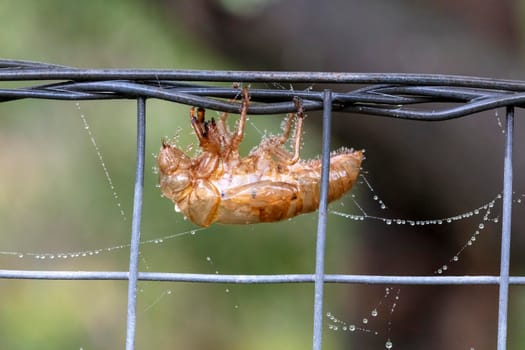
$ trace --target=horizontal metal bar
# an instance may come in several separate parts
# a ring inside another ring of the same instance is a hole
[[[457,118],[479,112],[505,106],[525,106],[525,93],[464,88],[451,87],[431,88],[395,88],[379,85],[344,93],[334,93],[333,110],[340,111],[414,120],[435,121]],[[154,98],[221,111],[239,113],[240,103],[226,101],[225,97],[234,98],[239,91],[232,88],[220,89],[216,87],[195,86],[174,87],[180,83],[163,81],[160,87],[147,82],[116,81],[74,82],[69,81],[62,84],[56,84],[13,89],[0,89],[0,102],[26,98],[36,98],[68,100],[117,99],[134,99],[138,97]],[[322,110],[321,94],[315,91],[303,91],[295,93],[287,90],[255,89],[251,93],[253,102],[247,111],[251,114],[272,114],[293,112],[296,108],[291,96],[298,96],[302,98],[304,111]],[[431,104],[425,109],[425,103],[450,101],[437,109],[435,104]],[[418,104],[418,110],[409,107],[414,104]],[[400,95],[392,95],[397,91]],[[410,91],[415,95],[407,95]]]
[[[139,272],[137,280],[146,281],[174,282],[213,283],[252,284],[312,283],[315,279],[315,274],[291,274],[269,275],[232,275],[210,274],[178,273]],[[325,274],[324,279],[325,283],[372,284],[402,284],[425,285],[498,285],[500,276],[483,275],[471,276],[395,276],[373,275],[355,275]],[[0,270],[0,279],[25,279],[48,280],[128,280],[129,273],[125,271],[56,271],[28,270]],[[510,276],[509,285],[525,285],[525,276]]]
[[[477,87],[521,91],[525,89],[524,81],[483,78],[470,76],[430,74],[385,73],[311,72],[255,71],[187,70],[130,69],[82,69],[45,65],[41,67],[36,63],[32,65],[23,65],[18,61],[13,61],[11,66],[9,60],[0,60],[0,66],[5,68],[0,69],[0,80],[54,80],[61,79],[84,80],[109,80],[120,79],[143,80],[175,80],[198,81],[235,82],[274,82],[317,83],[341,83],[364,84],[386,83],[391,84],[442,85],[469,87]]]

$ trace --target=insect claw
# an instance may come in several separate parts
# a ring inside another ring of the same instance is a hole
[[[297,110],[297,112],[296,113],[299,118],[303,118],[304,116],[304,110],[303,103],[301,98],[297,96],[294,96],[293,101]]]

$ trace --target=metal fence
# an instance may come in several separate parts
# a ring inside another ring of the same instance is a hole
[[[441,284],[460,285],[472,284],[483,285],[499,285],[498,338],[498,350],[506,349],[508,293],[509,284],[525,284],[525,277],[509,276],[509,267],[513,172],[512,158],[514,109],[525,104],[525,82],[460,76],[416,74],[289,72],[207,71],[188,70],[82,69],[26,61],[0,60],[0,81],[54,81],[50,84],[0,89],[0,102],[29,98],[40,99],[71,100],[137,99],[137,139],[136,174],[129,263],[129,271],[121,272],[0,270],[0,278],[9,279],[90,280],[128,280],[128,298],[126,350],[134,350],[137,280],[245,284],[268,283],[315,283],[314,303],[313,350],[322,349],[323,289],[324,283],[345,283],[435,285]],[[279,89],[250,89],[251,100],[257,102],[249,107],[249,114],[271,114],[295,111],[294,97],[301,97],[305,111],[323,110],[321,202],[318,215],[315,273],[308,274],[258,275],[231,275],[139,272],[138,268],[145,152],[146,99],[153,98],[229,112],[239,112],[239,104],[226,102],[238,94],[238,89],[217,86],[216,82],[241,83],[321,83],[355,85],[360,87],[345,93],[323,90],[292,91]],[[396,118],[431,121],[447,120],[506,106],[506,119],[501,254],[500,274],[496,276],[397,276],[324,274],[324,262],[331,119],[333,110],[344,112],[367,114]],[[437,109],[435,103],[448,102]]]

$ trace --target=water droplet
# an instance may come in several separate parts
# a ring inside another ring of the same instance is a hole
[[[385,221],[387,225],[391,225],[392,224],[392,220],[388,219]]]
[[[343,326],[342,329],[343,331],[347,331],[347,327],[345,326]]]
[[[208,262],[211,262],[211,257],[209,256],[207,256],[206,259]]]
[[[25,256],[22,254],[18,254],[18,258],[22,258]]]
[[[229,293],[230,291],[227,287],[225,290],[226,293]]]
[[[195,235],[196,233],[195,229],[194,231],[193,229],[190,233],[191,235]]]
[[[352,325],[349,326],[348,329],[353,332],[354,331],[356,330],[356,326],[352,324]]]
[[[376,201],[380,198],[376,195],[374,195],[373,198],[373,200],[377,200]]]
[[[326,315],[327,317],[331,317],[332,316],[331,312],[327,312]]]
[[[387,208],[385,204],[381,204],[380,207],[382,209],[386,209]]]
[[[374,317],[375,317],[379,314],[378,313],[377,309],[375,309],[371,311],[371,315]]]
[[[480,223],[478,227],[480,230],[483,229],[484,229],[484,224],[482,223]]]
[[[368,319],[367,318],[363,318],[362,322],[364,323],[362,324],[367,324],[368,323]]]
[[[459,259],[459,257],[458,256],[454,256],[453,259],[453,261],[457,262]]]
[[[447,265],[443,265],[442,267],[443,271],[445,271],[449,268],[448,267]]]
[[[388,349],[392,349],[393,345],[394,344],[390,341],[387,341],[385,344],[385,348]]]

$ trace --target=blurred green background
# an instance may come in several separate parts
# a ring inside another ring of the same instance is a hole
[[[1,248],[5,251],[37,253],[62,253],[94,250],[126,244],[129,240],[134,173],[136,126],[135,101],[73,102],[25,100],[0,104],[2,149],[0,156],[5,167],[1,173],[2,223]],[[0,5],[1,20],[4,26],[2,56],[6,58],[28,59],[79,67],[231,69],[238,67],[233,62],[193,40],[189,29],[167,21],[160,8],[142,1],[88,2],[54,1],[7,1]],[[282,347],[295,350],[308,347],[311,341],[313,287],[309,285],[241,286],[140,282],[138,300],[137,349],[264,349]],[[0,307],[0,348],[8,349],[123,349],[125,334],[127,286],[125,282],[78,282],[1,280],[0,284],[4,301]],[[292,221],[274,224],[232,227],[218,225],[205,230],[141,247],[141,271],[213,273],[309,273],[313,271],[316,217],[309,215]],[[188,107],[150,100],[147,106],[147,156],[142,233],[143,240],[159,239],[196,228],[175,212],[170,201],[161,198],[153,169],[162,136],[172,136],[180,126],[180,143],[185,146],[197,142],[188,125]],[[28,255],[23,257],[0,255],[3,269],[127,270],[129,247],[84,258],[37,259]],[[278,132],[280,117],[253,120],[248,130],[245,152],[261,140],[257,129]],[[81,116],[87,119],[118,196],[114,197]],[[304,151],[311,156],[318,152],[319,143],[315,142]],[[339,244],[340,257],[348,253],[348,244]],[[117,203],[122,205],[126,218],[120,214]],[[318,132],[307,128],[307,136]],[[337,239],[330,243],[337,248]]]
[[[263,69],[460,73],[523,79],[520,16],[521,2],[504,1],[472,8],[474,1],[427,1],[416,5],[409,1],[211,1],[23,1],[6,0],[0,4],[1,37],[0,57],[92,68]],[[1,251],[25,254],[0,254],[1,269],[102,270],[127,271],[129,247],[116,248],[129,242],[134,174],[136,125],[134,101],[64,101],[24,100],[0,104],[0,183]],[[393,208],[388,214],[380,211],[364,183],[353,191],[361,205],[380,215],[409,218],[445,217],[469,210],[490,200],[501,187],[498,175],[503,141],[492,112],[479,118],[432,125],[359,117],[335,120],[332,149],[342,145],[368,149],[365,170],[377,193]],[[147,105],[147,157],[142,230],[142,239],[164,241],[141,245],[141,271],[241,274],[312,273],[314,269],[316,214],[306,215],[274,224],[239,226],[216,226],[190,234],[196,227],[174,211],[171,202],[160,197],[154,166],[161,138],[179,133],[182,146],[197,142],[187,122],[188,107],[151,99]],[[302,349],[311,347],[313,285],[229,285],[139,282],[136,349]],[[126,281],[65,281],[0,280],[0,349],[117,349],[124,348],[127,288]],[[393,339],[394,348],[415,349],[495,348],[497,288],[488,287],[404,287],[389,331],[387,310],[370,326],[382,334],[324,332],[325,349],[354,348],[383,348],[387,336]],[[428,274],[449,259],[468,238],[476,222],[468,220],[447,229],[388,228],[377,222],[356,223],[330,215],[326,268],[328,273]],[[354,324],[381,302],[385,286],[353,286],[327,285],[325,309]],[[477,250],[465,254],[465,263],[451,273],[498,273],[498,226],[493,224],[492,233]],[[244,152],[260,142],[261,131],[278,132],[282,116],[250,118]],[[515,289],[508,348],[521,349],[523,291]],[[308,158],[320,153],[319,119],[314,113],[307,119],[303,157]],[[115,188],[113,193],[81,117],[85,116]],[[332,209],[360,214],[349,197],[332,205]],[[95,257],[57,258],[58,253],[97,251]],[[55,258],[38,259],[30,254],[54,253]],[[515,274],[523,264],[516,258]],[[2,81],[5,88],[16,84]],[[516,250],[524,244],[518,238]]]

